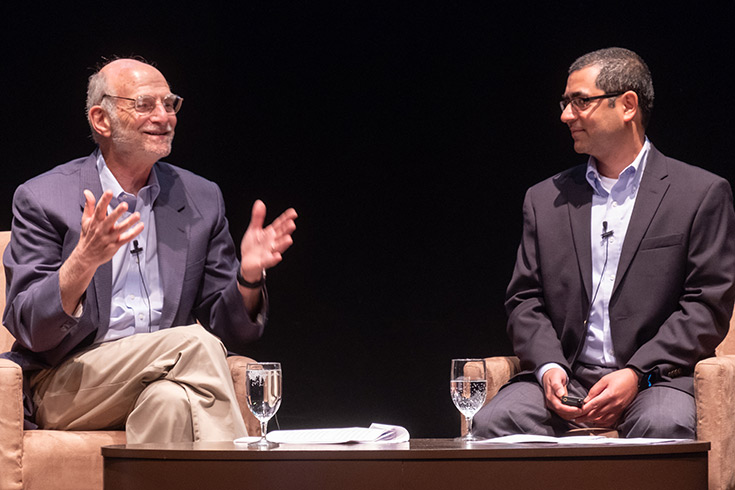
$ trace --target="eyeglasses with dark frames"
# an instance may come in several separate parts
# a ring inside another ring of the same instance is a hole
[[[141,95],[136,98],[123,97],[114,95],[104,94],[102,98],[107,97],[117,99],[133,101],[135,111],[141,114],[149,114],[155,109],[157,100],[160,100],[164,108],[167,113],[176,114],[180,109],[184,98],[174,94],[170,94],[160,99],[151,95]]]
[[[565,97],[559,102],[562,113],[570,102],[573,109],[580,111],[586,110],[591,105],[592,101],[609,98],[618,97],[626,92],[615,92],[613,93],[607,93],[602,95],[587,97]]]

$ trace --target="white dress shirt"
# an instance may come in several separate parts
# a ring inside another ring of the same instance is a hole
[[[103,190],[112,190],[114,196],[108,208],[108,214],[122,201],[128,202],[128,209],[120,219],[125,219],[136,211],[140,213],[140,222],[144,223],[144,230],[135,238],[140,250],[136,253],[131,252],[135,247],[133,242],[121,247],[112,258],[112,292],[109,330],[99,334],[95,342],[104,342],[121,338],[138,333],[149,332],[158,330],[163,303],[163,298],[157,252],[157,239],[154,213],[152,207],[159,193],[160,189],[155,171],[151,171],[147,184],[139,191],[137,196],[125,192],[107,166],[99,149],[97,155],[97,166]]]
[[[584,344],[577,361],[589,365],[617,368],[621,368],[615,355],[610,328],[609,304],[615,282],[618,265],[623,245],[651,145],[647,137],[644,144],[634,161],[621,172],[617,179],[607,178],[599,174],[595,158],[590,156],[587,166],[586,178],[593,190],[590,227],[592,262],[592,282],[593,288]],[[544,373],[554,367],[562,368],[557,363],[546,363],[536,371],[537,380],[541,383]]]

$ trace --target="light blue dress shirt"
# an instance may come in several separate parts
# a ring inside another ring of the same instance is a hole
[[[592,262],[592,295],[584,345],[577,360],[582,363],[590,365],[617,368],[622,368],[615,355],[610,328],[609,304],[615,282],[620,256],[648,155],[651,145],[647,137],[644,144],[634,161],[623,170],[617,179],[606,178],[599,174],[595,158],[590,157],[587,165],[586,178],[593,190],[590,227]],[[545,372],[554,367],[562,367],[554,363],[548,363],[538,369],[536,375],[540,384]],[[606,238],[602,236],[604,231],[613,233]]]
[[[128,203],[128,211],[122,215],[121,220],[126,218],[136,211],[140,213],[140,220],[145,226],[143,230],[136,238],[138,245],[143,250],[136,253],[131,253],[134,247],[133,242],[121,247],[112,258],[112,287],[111,308],[109,329],[97,337],[96,342],[103,342],[117,339],[139,333],[158,331],[163,303],[163,298],[157,252],[157,240],[153,204],[161,191],[155,171],[151,171],[147,184],[139,191],[137,196],[125,192],[107,166],[99,149],[97,155],[97,166],[103,190],[112,190],[114,196],[108,208],[108,214],[120,203],[124,201]]]

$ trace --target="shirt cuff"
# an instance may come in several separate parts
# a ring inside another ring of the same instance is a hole
[[[545,373],[549,370],[553,368],[557,368],[562,369],[565,373],[566,377],[566,372],[562,366],[556,363],[546,363],[539,368],[536,372],[536,377],[539,384],[543,386],[543,377]],[[567,381],[568,383],[568,376]]]
[[[80,301],[72,315],[70,315],[76,319],[78,319],[82,316],[83,312],[83,303],[84,302]]]

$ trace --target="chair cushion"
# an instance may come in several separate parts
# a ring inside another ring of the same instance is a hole
[[[125,431],[76,431],[30,430],[24,433],[23,481],[25,490],[38,490],[52,488],[56,490],[98,490],[103,488],[103,460],[100,447],[108,445],[125,444]]]
[[[699,362],[695,369],[694,381],[695,397],[697,404],[697,440],[710,441],[711,447],[709,462],[709,472],[710,488],[716,489],[725,488],[735,488],[735,432],[735,373],[735,356],[723,356],[705,359]]]

